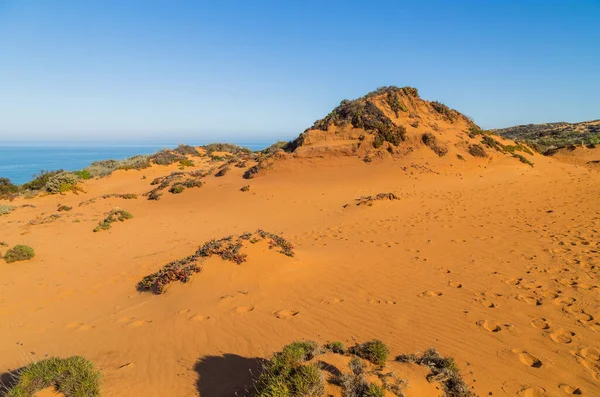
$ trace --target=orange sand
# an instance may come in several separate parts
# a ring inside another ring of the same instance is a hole
[[[84,183],[85,194],[18,199],[13,204],[34,204],[36,208],[20,208],[0,218],[0,241],[34,246],[37,256],[28,262],[0,263],[0,373],[48,356],[82,355],[94,361],[103,373],[103,396],[229,396],[248,387],[254,357],[267,357],[295,339],[359,341],[378,337],[389,345],[394,354],[417,352],[433,346],[443,354],[455,357],[465,379],[479,395],[563,396],[579,389],[584,396],[600,396],[600,290],[599,286],[600,172],[536,155],[534,169],[513,159],[475,160],[440,159],[427,148],[420,148],[411,157],[364,162],[352,157],[286,160],[263,176],[248,181],[240,178],[244,170],[234,167],[223,177],[206,176],[206,186],[175,195],[165,192],[160,201],[107,199],[79,207],[79,202],[107,193],[147,193],[153,178],[177,169],[157,166],[141,171],[117,171],[112,176]],[[238,265],[212,257],[189,284],[173,283],[164,295],[137,292],[137,282],[169,261],[191,254],[201,242],[259,228],[282,235],[296,246],[296,257],[288,258],[259,243],[248,248],[248,262]],[[92,232],[98,221],[116,206],[131,212],[135,217],[98,234]],[[356,197],[394,192],[401,200],[375,202],[373,206],[352,206]],[[75,207],[54,222],[32,225],[28,221],[54,214],[58,203]],[[250,183],[249,193],[238,190]]]

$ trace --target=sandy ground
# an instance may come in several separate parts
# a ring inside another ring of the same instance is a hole
[[[600,290],[599,285],[600,173],[596,170],[537,156],[535,168],[510,160],[488,163],[472,161],[441,166],[433,153],[422,151],[405,160],[374,161],[368,164],[356,158],[288,160],[266,175],[249,181],[242,179],[243,169],[234,168],[224,177],[206,176],[206,186],[174,195],[165,193],[160,201],[104,199],[78,207],[82,201],[108,193],[143,193],[151,190],[150,181],[176,168],[156,166],[144,171],[119,171],[109,177],[85,182],[85,194],[19,199],[12,204],[34,204],[36,208],[20,208],[0,218],[0,242],[32,245],[38,254],[32,261],[0,264],[0,373],[48,356],[82,355],[94,361],[103,373],[103,396],[224,396],[243,391],[256,368],[254,358],[268,356],[296,338],[352,343],[378,337],[389,345],[393,354],[410,353],[433,347],[457,360],[466,381],[482,396],[527,396],[600,395]],[[135,290],[138,280],[170,261],[191,254],[202,242],[260,228],[282,235],[293,243],[297,254],[292,258],[280,255],[261,243],[248,247],[248,261],[240,265],[211,257],[188,284],[173,283],[162,296]],[[105,232],[93,233],[94,226],[114,207],[126,209],[135,216]],[[354,206],[356,197],[393,191],[401,200],[375,202],[373,206]],[[54,221],[30,225],[56,212],[57,203],[75,207]],[[415,382],[414,395],[428,386]],[[252,186],[248,192],[239,191],[246,183]]]

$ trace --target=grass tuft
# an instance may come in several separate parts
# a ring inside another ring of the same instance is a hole
[[[26,245],[17,245],[7,251],[3,259],[8,263],[19,261],[23,261],[31,259],[36,255],[34,249]]]

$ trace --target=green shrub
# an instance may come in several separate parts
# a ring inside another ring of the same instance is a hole
[[[52,386],[66,397],[96,397],[100,395],[100,373],[89,360],[79,356],[74,356],[65,359],[54,357],[35,362],[18,371],[16,375],[16,384],[3,395],[6,397],[31,397],[41,390]]]
[[[92,178],[93,177],[90,171],[86,169],[82,169],[84,170],[74,171],[73,174],[75,175],[80,179],[87,180]]]
[[[99,222],[98,226],[92,231],[97,232],[110,229],[112,223],[125,221],[125,220],[133,218],[133,215],[127,211],[116,208],[111,210],[107,216],[103,221]]]
[[[51,176],[46,183],[45,190],[52,194],[64,193],[68,191],[75,191],[78,189],[76,187],[78,180],[77,176],[71,173],[65,172]]]
[[[455,110],[449,108],[449,107],[442,103],[436,101],[432,101],[431,105],[435,111],[442,115],[446,118],[452,122],[456,119],[457,113]]]
[[[391,91],[391,90],[387,92],[386,101],[388,105],[395,114],[396,117],[400,116],[399,115],[399,111],[402,111],[407,112],[408,110],[406,106],[400,101],[397,91]]]
[[[19,192],[19,188],[10,181],[10,179],[6,178],[0,178],[0,199],[6,199],[6,198],[10,199],[13,195],[15,195]]]
[[[177,148],[173,149],[174,152],[183,155],[199,156],[199,154],[195,147],[188,145],[183,144],[179,144]]]
[[[382,341],[374,339],[374,340],[369,341],[362,344],[358,344],[349,349],[349,352],[357,356],[365,359],[377,365],[384,366],[386,361],[390,350],[387,347]]]
[[[192,167],[196,164],[193,161],[186,158],[185,159],[181,159],[179,162],[180,166],[185,167]]]
[[[242,192],[246,192],[250,190],[250,185],[246,185],[244,186],[240,189]]]
[[[476,144],[469,146],[469,154],[470,154],[475,157],[480,157],[484,158],[487,157],[487,154],[482,146],[477,144]]]
[[[233,144],[227,143],[213,143],[203,146],[208,155],[211,156],[213,152],[225,152],[233,154],[248,154],[252,152],[250,149]]]
[[[16,207],[12,205],[4,205],[0,204],[0,215],[5,215],[13,211]]]
[[[365,397],[385,397],[385,389],[381,386],[374,383],[370,383],[367,389],[363,395]]]
[[[188,159],[183,155],[168,149],[164,149],[150,156],[149,156],[148,160],[153,163],[159,165],[169,165],[179,161]]]
[[[305,365],[301,365],[291,373],[289,381],[291,387],[290,388],[294,396],[322,396],[325,392],[325,380],[322,372],[317,364],[309,364]]]
[[[34,249],[26,245],[17,245],[7,251],[3,259],[8,263],[19,261],[23,261],[31,259],[36,255]]]
[[[427,132],[422,135],[422,142],[428,147],[432,150],[440,157],[444,156],[448,153],[448,149],[445,146],[438,143],[437,140],[436,136],[429,132]]]
[[[340,341],[333,341],[335,342],[331,342],[326,345],[325,344],[325,348],[333,352],[334,353],[341,354],[345,354],[347,350],[345,344]]]
[[[175,183],[169,190],[169,192],[174,194],[178,194],[184,191],[185,190],[185,186],[183,184]]]
[[[55,176],[66,172],[64,170],[60,169],[61,170],[51,171],[42,170],[37,174],[33,176],[34,178],[33,180],[22,185],[22,190],[32,190],[37,191],[46,189],[47,184],[50,179]]]
[[[521,162],[526,164],[532,167],[535,165],[529,160],[522,155],[514,153],[513,152],[512,156],[520,160]]]
[[[221,167],[217,173],[216,172],[215,177],[221,177],[225,175],[230,169],[229,165],[224,165],[226,166]]]

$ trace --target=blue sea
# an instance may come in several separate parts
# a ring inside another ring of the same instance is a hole
[[[72,171],[84,168],[94,161],[111,159],[120,160],[139,154],[150,154],[165,148],[176,148],[178,143],[126,144],[102,144],[60,145],[0,144],[0,177],[8,178],[15,184],[21,184],[33,179],[33,175],[42,170],[54,170],[61,169]],[[236,144],[254,150],[262,150],[276,141],[266,141],[264,142],[236,142]],[[201,143],[193,142],[192,145],[202,145],[210,142]]]

